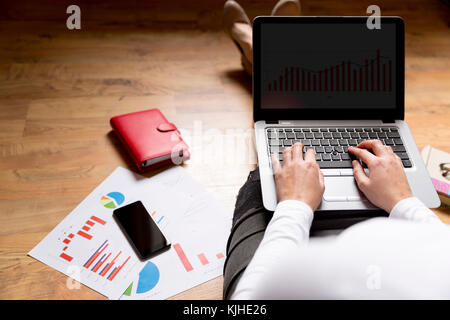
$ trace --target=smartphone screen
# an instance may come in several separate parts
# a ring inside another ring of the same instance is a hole
[[[114,217],[141,259],[147,259],[156,254],[167,249],[171,246],[151,217],[141,201],[138,201],[114,210],[113,215]]]

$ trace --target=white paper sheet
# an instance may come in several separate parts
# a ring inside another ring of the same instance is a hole
[[[111,299],[118,299],[131,282],[138,274],[144,265],[138,258],[112,216],[114,208],[141,200],[148,211],[159,217],[168,216],[177,213],[181,215],[186,211],[192,200],[180,193],[123,168],[119,167],[109,176],[65,218],[34,248],[30,251],[29,255],[95,290]]]
[[[192,200],[181,217],[167,219],[166,224],[161,227],[172,243],[172,248],[168,251],[147,261],[139,275],[128,288],[126,292],[120,299],[165,299],[221,275],[223,271],[226,245],[231,226],[232,215],[206,190],[180,167],[174,167],[150,179],[170,189],[181,193]]]
[[[231,227],[231,212],[226,211],[218,201],[180,167],[174,167],[148,179],[123,168],[119,167],[109,176],[34,248],[28,254],[33,257],[95,290],[111,299],[165,299],[221,275],[225,258],[226,243]],[[173,246],[167,251],[147,261],[140,261],[125,237],[112,217],[114,207],[124,206],[140,199],[148,211]]]

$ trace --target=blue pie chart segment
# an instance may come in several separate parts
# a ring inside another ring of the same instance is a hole
[[[106,195],[110,197],[111,198],[113,198],[118,206],[119,206],[124,202],[125,198],[123,194],[119,192],[111,192]]]
[[[139,280],[136,291],[139,294],[147,292],[154,288],[157,284],[159,280],[160,276],[159,270],[155,264],[150,261],[149,261],[142,270],[139,274]]]

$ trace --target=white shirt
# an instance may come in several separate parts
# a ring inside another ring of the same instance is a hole
[[[248,266],[231,292],[231,299],[450,299],[450,228],[441,222],[437,216],[416,198],[409,198],[401,201],[394,207],[388,217],[375,218],[351,226],[335,237],[313,238],[309,239],[309,232],[313,217],[312,209],[303,202],[292,200],[284,201],[279,203],[267,228],[263,239]]]

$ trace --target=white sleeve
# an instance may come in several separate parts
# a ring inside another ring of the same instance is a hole
[[[252,299],[262,286],[269,271],[273,273],[273,269],[278,260],[290,252],[295,252],[298,247],[308,242],[309,238],[309,233],[313,218],[313,211],[306,203],[294,200],[287,200],[279,203],[267,228],[264,237],[250,262],[231,295],[231,299]]]
[[[416,197],[412,197],[401,200],[397,203],[391,211],[389,217],[391,218],[409,220],[419,222],[442,223],[439,218]]]

